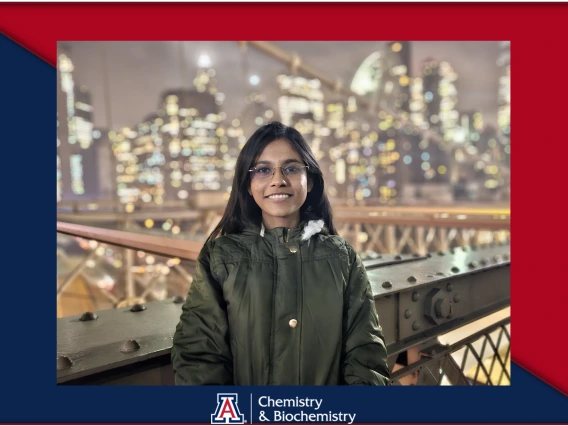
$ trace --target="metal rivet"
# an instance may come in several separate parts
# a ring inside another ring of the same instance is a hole
[[[437,253],[441,256],[443,256],[447,253],[443,250],[442,250]]]
[[[172,298],[172,302],[176,304],[183,303],[185,302],[185,298],[183,296],[177,295]]]
[[[456,249],[452,248],[450,250],[449,248],[449,252],[452,254],[455,254],[455,250]]]
[[[292,253],[296,253],[298,251],[298,247],[294,246],[293,246],[289,248],[289,251]]]
[[[147,308],[142,304],[135,304],[131,307],[130,311],[133,312],[138,312],[143,311]]]
[[[66,356],[61,356],[57,357],[57,370],[63,370],[69,368],[73,365],[73,362]]]
[[[487,265],[489,263],[489,259],[488,258],[484,258],[480,260],[480,264],[483,266]]]
[[[411,283],[415,283],[417,280],[415,276],[411,276],[409,277],[408,277],[407,281]]]
[[[420,296],[418,292],[413,292],[412,296],[412,300],[415,302],[419,300]]]
[[[96,320],[98,317],[95,313],[91,312],[86,312],[84,313],[83,313],[79,320],[80,321],[89,321]]]
[[[299,322],[295,319],[291,319],[289,322],[289,326],[292,328],[296,328],[296,327],[298,323]]]
[[[454,273],[458,273],[460,271],[458,267],[455,266],[451,268],[451,271]]]
[[[453,290],[453,285],[450,283],[448,283],[446,287],[446,289],[449,293],[450,292]]]
[[[433,312],[438,319],[441,319],[449,317],[447,316],[451,313],[452,305],[451,307],[451,302],[445,298],[440,298],[435,301],[434,306]]]
[[[458,303],[461,299],[461,298],[459,294],[455,294],[453,299],[455,303]]]
[[[440,276],[444,276],[446,275],[442,272],[436,272],[436,275]]]
[[[496,255],[494,258],[495,262],[497,263],[501,261],[502,259],[500,255]]]
[[[470,268],[474,268],[478,266],[478,265],[477,261],[471,261],[468,265]]]
[[[417,321],[415,321],[412,325],[412,329],[415,331],[417,331],[420,327],[420,323]]]
[[[408,319],[412,316],[412,311],[409,309],[407,309],[404,314],[405,318]]]
[[[433,256],[429,253],[428,252],[425,256],[428,258],[431,258]]]
[[[129,353],[134,352],[140,349],[140,346],[136,340],[128,340],[122,344],[120,351],[123,353]]]
[[[467,247],[469,246],[463,246],[462,249],[464,252],[467,252],[469,248]]]
[[[432,274],[426,274],[425,276],[429,278],[433,278],[435,276]]]
[[[382,287],[386,289],[392,287],[392,283],[389,281],[387,281],[382,283]]]
[[[418,253],[413,253],[412,256],[415,257],[420,257],[420,254]]]
[[[507,253],[503,255],[504,260],[509,260],[510,258],[510,257],[509,253]]]
[[[397,255],[393,258],[396,260],[401,260],[402,258],[402,256],[398,255]]]

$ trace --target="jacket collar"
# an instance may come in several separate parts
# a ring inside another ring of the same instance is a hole
[[[320,220],[311,220],[302,222],[298,228],[290,230],[290,237],[297,237],[298,232],[293,232],[296,231],[301,230],[300,239],[301,241],[305,241],[312,237],[312,236],[321,232],[324,230],[325,225],[323,220],[319,219]],[[260,232],[260,236],[264,238],[266,231],[263,223],[262,222]],[[274,228],[278,230],[284,228]],[[268,232],[273,231],[269,230]]]
[[[247,227],[243,232],[250,235],[259,235],[263,238],[271,240],[281,241],[282,243],[285,234],[287,242],[298,241],[305,241],[310,239],[314,235],[319,234],[317,233],[327,234],[328,231],[323,220],[319,219],[303,220],[297,228],[288,229],[283,227],[279,227],[267,230],[261,222],[260,226]]]

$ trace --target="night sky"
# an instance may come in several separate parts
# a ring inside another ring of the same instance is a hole
[[[67,42],[75,69],[74,76],[76,84],[87,85],[92,95],[95,126],[107,128],[132,127],[141,122],[146,115],[157,111],[160,94],[166,89],[190,86],[197,69],[197,59],[203,52],[208,54],[217,73],[218,89],[227,96],[223,108],[229,119],[237,115],[244,107],[244,100],[251,87],[244,73],[242,55],[236,42]],[[497,102],[499,71],[497,64],[499,49],[499,42],[413,42],[411,46],[411,76],[419,77],[423,59],[430,58],[449,61],[457,73],[458,107],[460,111],[478,109],[483,112],[485,123],[497,124]],[[308,64],[332,78],[340,78],[348,88],[358,67],[365,58],[382,46],[382,42],[274,42],[280,47],[291,53],[296,52]],[[254,92],[267,94],[268,103],[275,107],[278,94],[276,75],[287,72],[285,65],[250,47],[247,53],[249,74],[258,74],[261,80]],[[110,93],[111,115],[109,124],[105,108],[106,102],[103,87],[103,54],[106,54]]]

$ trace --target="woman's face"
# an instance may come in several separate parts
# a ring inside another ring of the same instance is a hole
[[[285,227],[292,228],[298,226],[300,218],[300,208],[304,203],[308,193],[312,188],[312,182],[308,175],[305,165],[300,156],[286,139],[279,139],[268,144],[252,166],[258,171],[251,173],[251,183],[249,192],[262,211],[264,224],[269,229],[277,227]]]

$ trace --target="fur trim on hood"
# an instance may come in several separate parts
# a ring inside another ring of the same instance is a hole
[[[303,230],[301,240],[306,241],[314,235],[322,231],[325,224],[323,220],[310,220],[305,226]],[[261,224],[260,237],[264,237],[265,232],[265,228],[263,223]]]

